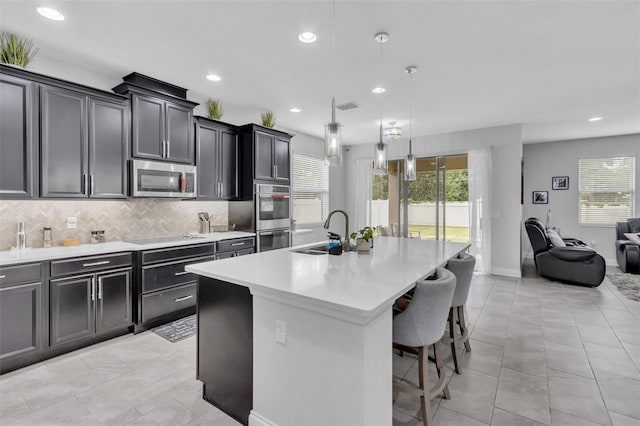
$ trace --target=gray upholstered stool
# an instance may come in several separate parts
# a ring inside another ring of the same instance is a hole
[[[443,268],[437,268],[435,279],[427,279],[418,282],[411,300],[406,309],[393,318],[393,339],[394,347],[407,349],[415,347],[418,351],[419,373],[419,389],[404,382],[394,382],[394,389],[420,396],[423,422],[425,426],[432,424],[430,403],[430,399],[442,393],[446,399],[450,398],[441,351],[442,344],[441,340],[446,326],[447,316],[453,297],[456,284],[455,275]],[[434,354],[439,380],[434,387],[429,388],[428,373],[428,347],[434,345]]]
[[[466,323],[464,311],[468,296],[476,260],[474,257],[468,254],[460,253],[458,257],[450,259],[446,267],[449,270],[456,276],[456,287],[448,318],[449,326],[449,336],[443,338],[444,343],[449,343],[451,346],[451,351],[456,373],[461,375],[461,367],[458,358],[458,345],[463,343],[467,351],[471,351],[469,340],[469,331]],[[458,335],[456,331],[456,326],[459,327],[460,334]]]

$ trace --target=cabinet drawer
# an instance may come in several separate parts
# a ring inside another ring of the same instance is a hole
[[[157,317],[196,305],[197,291],[197,283],[193,283],[148,294],[142,295],[141,310],[141,321],[145,322]]]
[[[185,272],[185,266],[194,263],[213,260],[214,256],[207,256],[186,261],[182,261],[158,265],[148,266],[142,268],[142,292],[144,293],[183,284],[190,283],[197,281],[197,275]]]
[[[215,250],[214,244],[211,243],[205,244],[189,246],[185,246],[184,248],[177,248],[150,250],[142,252],[142,264],[144,265],[152,263],[166,262],[194,257],[203,257],[209,255],[213,255]]]
[[[132,262],[131,253],[120,253],[115,254],[69,259],[51,262],[51,277],[55,277],[72,274],[84,274],[84,273],[116,268],[131,266]]]
[[[255,253],[255,252],[254,248],[248,248],[250,249],[238,250],[236,255],[238,256],[242,256],[251,254]]]
[[[217,252],[233,251],[240,250],[251,248],[254,246],[254,240],[251,236],[250,238],[244,238],[240,239],[217,241]]]
[[[32,263],[30,264],[24,264],[2,267],[0,269],[0,287],[11,285],[40,282],[42,279],[42,263]]]

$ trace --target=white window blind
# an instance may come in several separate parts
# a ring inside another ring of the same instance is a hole
[[[591,224],[600,225],[613,224],[618,221],[623,221],[634,216],[635,179],[635,157],[611,157],[607,158],[579,159],[579,180],[580,204],[579,208],[580,224]]]
[[[329,191],[328,166],[323,159],[316,158],[293,153],[293,157],[292,174],[293,218],[299,224],[313,224],[322,223],[328,215]]]

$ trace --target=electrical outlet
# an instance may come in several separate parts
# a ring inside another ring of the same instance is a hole
[[[75,217],[67,217],[67,229],[76,229],[77,225],[77,218]]]
[[[276,320],[275,340],[279,343],[286,344],[286,322],[281,320]]]

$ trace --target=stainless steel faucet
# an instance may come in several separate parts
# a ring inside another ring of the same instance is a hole
[[[324,229],[329,229],[331,217],[336,213],[342,213],[345,217],[345,243],[343,243],[343,250],[348,252],[350,243],[349,230],[349,218],[346,212],[342,210],[335,210],[330,212],[324,224]]]

